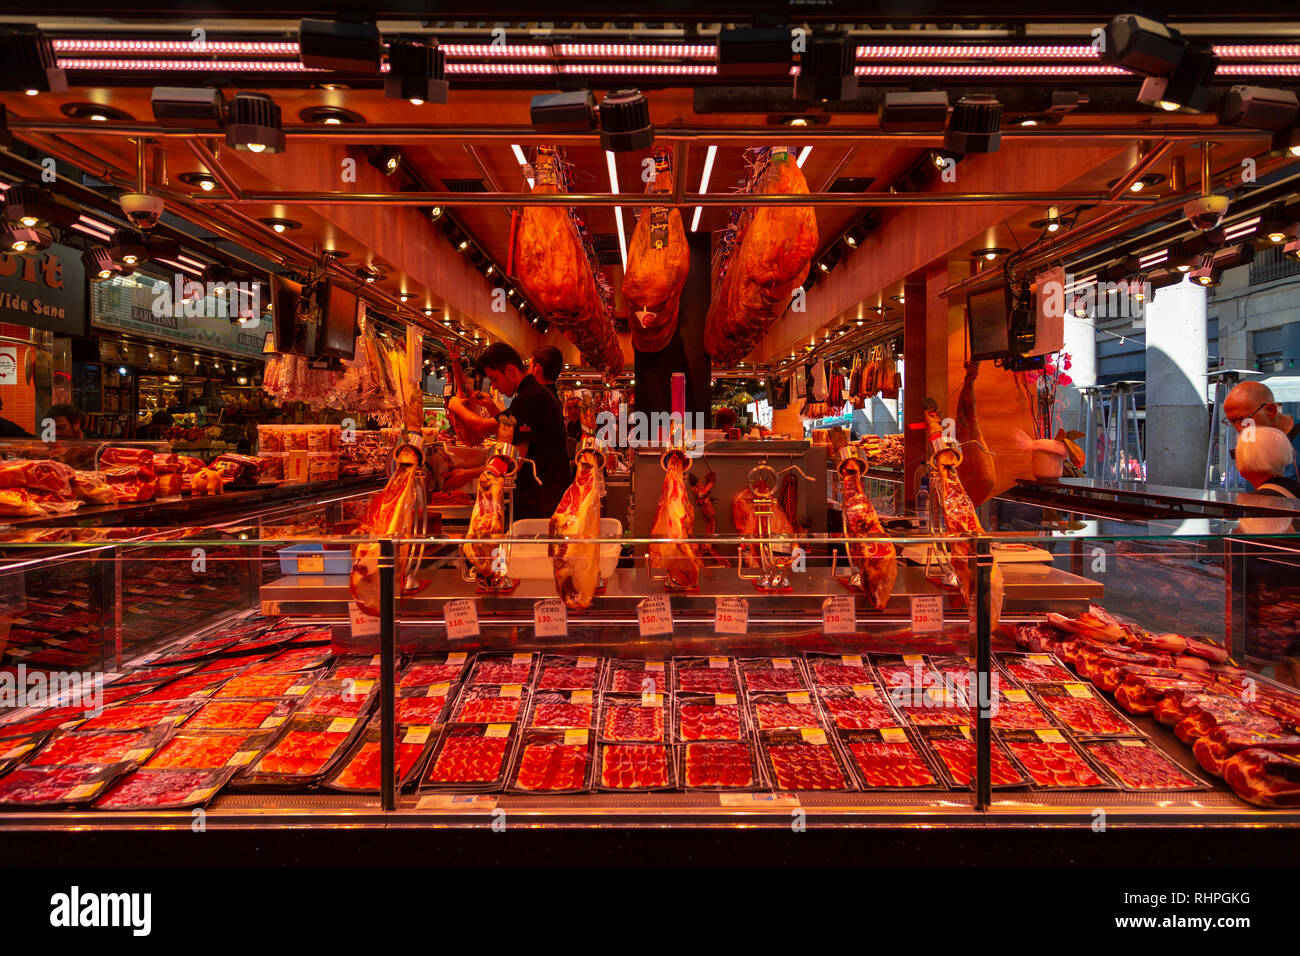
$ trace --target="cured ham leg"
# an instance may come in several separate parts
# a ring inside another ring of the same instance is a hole
[[[962,460],[956,471],[973,504],[977,506],[987,500],[992,494],[996,479],[995,458],[986,446],[976,413],[974,389],[979,367],[979,362],[969,361],[965,363],[965,374],[956,404],[955,437],[962,446]]]
[[[371,498],[365,518],[358,530],[363,534],[371,537],[410,539],[414,528],[419,470],[413,462],[400,465],[384,488]],[[365,542],[355,548],[353,565],[349,577],[350,595],[368,615],[380,615],[379,542]],[[407,579],[407,569],[411,545],[398,546],[394,578],[399,595]]]
[[[853,570],[849,585],[863,590],[876,610],[883,610],[891,597],[898,570],[897,558],[892,545],[887,542],[871,542],[856,540],[849,543],[848,548],[850,564]],[[866,494],[862,482],[862,465],[858,460],[850,459],[840,468],[843,479],[843,519],[846,536],[855,539],[886,536],[885,530],[875,509]]]
[[[685,589],[697,587],[702,563],[695,546],[689,541],[694,531],[694,516],[693,507],[687,495],[683,455],[671,452],[665,464],[665,476],[651,533],[653,537],[670,539],[665,542],[652,543],[648,548],[651,566],[667,572],[667,585],[672,588]]]
[[[703,482],[699,481],[698,476],[692,475],[690,481],[691,494],[705,521],[706,533],[711,537],[717,534],[716,510],[711,492],[716,483],[716,474],[710,470],[705,476]],[[716,567],[725,567],[726,563],[713,544],[707,542],[700,545],[700,552],[707,566]]]
[[[958,455],[949,449],[935,454],[931,462],[931,493],[938,495],[943,511],[953,566],[963,598],[969,607],[973,608],[976,579],[976,550],[974,538],[984,533],[973,504],[966,492],[957,471]],[[990,585],[990,604],[991,628],[998,625],[1003,605],[1004,585],[1001,571],[995,560],[992,566]],[[941,437],[943,433],[937,405],[928,398],[925,403],[928,435],[932,440]]]
[[[654,206],[643,209],[628,246],[627,269],[622,286],[624,297],[632,308],[631,335],[634,348],[641,352],[659,352],[665,347],[676,329],[680,299],[689,267],[690,254],[680,212],[674,207]],[[655,156],[655,177],[649,188],[650,195],[671,193],[673,184],[668,152],[659,149]]]
[[[502,563],[498,560],[500,543],[505,534],[505,513],[503,494],[505,478],[516,464],[505,453],[490,453],[488,463],[478,478],[477,493],[466,536],[475,540],[462,544],[461,549],[474,571],[480,586],[491,589],[502,588],[506,583]],[[512,445],[514,419],[503,415],[499,421],[498,444],[493,451]]]
[[[486,409],[474,399],[468,387],[460,360],[459,350],[453,347],[450,351],[448,364],[452,374],[454,393],[447,401],[446,405],[449,418],[458,443],[469,446],[477,446],[498,428],[495,422],[485,423],[480,420],[487,415]]]
[[[567,540],[549,545],[558,595],[568,607],[581,610],[590,606],[599,584],[599,546],[595,541],[600,535],[601,518],[599,476],[602,460],[600,451],[592,446],[581,450],[577,457],[577,475],[563,496],[550,522],[550,536]]]

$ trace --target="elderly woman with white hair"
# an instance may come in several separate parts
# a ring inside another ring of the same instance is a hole
[[[1237,469],[1246,481],[1259,493],[1300,500],[1300,480],[1286,476],[1286,472],[1295,464],[1295,452],[1287,435],[1281,430],[1271,427],[1255,427],[1243,431],[1235,450],[1235,458]]]

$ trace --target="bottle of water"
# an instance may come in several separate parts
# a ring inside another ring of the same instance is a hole
[[[929,500],[928,477],[923,477],[920,487],[917,494],[915,507],[918,518],[919,529],[923,532],[929,532]]]

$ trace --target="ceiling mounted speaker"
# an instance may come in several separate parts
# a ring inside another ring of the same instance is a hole
[[[225,126],[225,99],[220,89],[157,87],[152,90],[151,101],[155,119],[163,128],[176,128],[218,130]]]
[[[374,24],[310,19],[303,19],[300,23],[299,35],[300,57],[303,67],[368,74],[379,74],[382,52],[382,40],[379,30]]]

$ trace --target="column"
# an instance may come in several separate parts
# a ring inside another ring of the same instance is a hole
[[[1084,432],[1084,437],[1077,442],[1087,457],[1087,476],[1096,477],[1100,474],[1097,434],[1099,423],[1089,415],[1081,389],[1095,387],[1097,383],[1097,353],[1095,320],[1090,313],[1082,318],[1075,316],[1070,309],[1072,296],[1067,296],[1064,320],[1064,351],[1070,358],[1071,366],[1068,372],[1073,384],[1058,391],[1057,410],[1064,428],[1068,430],[1076,429]]]
[[[1208,352],[1206,334],[1206,290],[1185,280],[1179,284],[1159,290],[1145,309],[1146,345],[1146,432],[1145,451],[1150,484],[1199,489],[1203,483],[1207,443],[1206,373]]]

